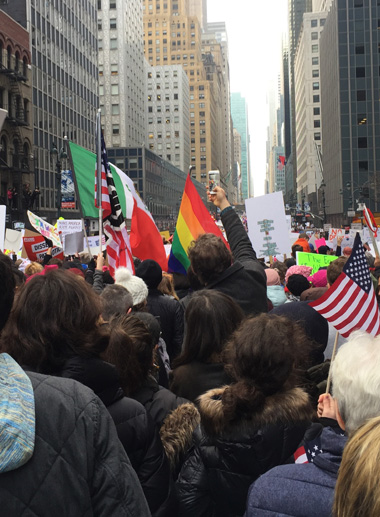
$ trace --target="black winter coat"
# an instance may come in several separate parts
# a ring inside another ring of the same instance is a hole
[[[114,366],[97,358],[86,359],[79,357],[72,357],[67,362],[59,375],[77,380],[92,389],[99,397],[107,408],[115,424],[119,439],[124,447],[137,474],[153,516],[165,516],[176,507],[175,495],[172,489],[169,466],[156,427],[140,403],[132,399],[125,397],[119,383],[117,374]]]
[[[223,213],[221,218],[234,259],[234,263],[215,280],[206,286],[207,289],[215,289],[228,295],[237,302],[246,314],[256,314],[264,312],[268,312],[266,288],[266,277],[263,266],[257,259],[256,254],[246,231],[238,216],[233,209]]]
[[[1,515],[8,516],[69,517],[112,516],[119,517],[146,516],[150,515],[139,481],[118,439],[115,428],[104,406],[92,391],[75,381],[32,373],[28,373],[34,389],[36,422],[34,454],[28,462],[15,470],[1,473],[0,482]]]
[[[177,491],[180,502],[180,517],[225,517],[240,516],[244,514],[249,485],[262,474],[275,466],[286,462],[301,441],[310,422],[311,410],[307,394],[298,387],[266,398],[263,408],[252,415],[251,419],[239,419],[229,422],[225,419],[221,398],[224,388],[210,391],[200,397],[199,411],[201,416],[201,424],[194,433],[194,447],[182,468],[177,483]]]
[[[163,422],[168,415],[170,413],[180,405],[190,402],[184,398],[178,397],[169,390],[160,386],[153,377],[149,376],[143,386],[129,396],[142,404],[145,408],[147,412],[159,428],[162,426]]]
[[[183,309],[179,302],[173,298],[163,294],[157,289],[149,289],[148,299],[147,300],[148,312],[157,317],[159,317],[161,326],[162,336],[166,344],[168,354],[171,361],[181,353],[184,331],[184,314]]]

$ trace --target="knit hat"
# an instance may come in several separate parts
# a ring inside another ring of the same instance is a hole
[[[293,321],[297,322],[304,330],[309,339],[318,345],[311,351],[311,359],[314,365],[324,362],[324,357],[323,353],[327,345],[328,340],[329,328],[327,320],[305,302],[300,302],[296,303],[287,303],[273,309],[270,314],[275,314],[280,316],[284,316]]]
[[[330,250],[330,249],[327,245],[323,245],[319,247],[317,251],[318,251],[318,254],[323,255],[327,255],[327,254]]]
[[[160,265],[155,261],[150,259],[146,259],[136,268],[136,276],[144,280],[149,289],[155,289],[160,283],[162,279],[162,269]]]
[[[300,297],[300,301],[307,301],[309,302],[314,301],[318,299],[326,293],[328,289],[327,287],[310,287],[312,288],[308,289],[302,293]]]
[[[147,299],[148,295],[148,289],[144,281],[131,273],[127,268],[120,268],[115,271],[115,284],[125,287],[132,296],[133,300],[133,306],[137,305],[143,302]]]
[[[307,279],[310,275],[312,271],[312,267],[306,266],[302,266],[294,265],[296,266],[292,266],[287,270],[285,278],[285,282],[287,283],[290,276],[296,274],[302,275]]]
[[[318,271],[313,275],[312,275],[308,278],[312,283],[314,287],[326,287],[327,285],[327,269],[321,269]]]
[[[291,275],[288,280],[287,285],[288,290],[294,295],[296,296],[300,296],[304,291],[310,288],[310,282],[303,276],[299,274],[294,274],[296,275]]]
[[[268,268],[264,270],[267,278],[267,286],[270,286],[281,285],[280,278],[278,272],[274,269]]]

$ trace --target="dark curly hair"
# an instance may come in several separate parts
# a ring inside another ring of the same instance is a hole
[[[200,235],[191,245],[188,251],[188,254],[192,269],[202,284],[206,285],[210,283],[214,280],[230,266],[232,262],[232,255],[230,251],[226,246],[222,239],[212,234],[206,233],[207,234]]]
[[[296,386],[299,381],[299,367],[307,361],[310,346],[307,338],[301,327],[286,317],[262,314],[257,316],[246,319],[232,337],[223,354],[226,370],[231,376],[236,381],[224,390],[222,400],[224,413],[228,419],[232,420],[251,415],[253,411],[258,410],[263,406],[267,397]]]

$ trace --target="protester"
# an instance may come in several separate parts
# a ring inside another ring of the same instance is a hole
[[[205,289],[220,291],[234,299],[240,306],[246,314],[255,314],[267,311],[266,280],[263,267],[257,259],[256,254],[249,239],[246,231],[238,216],[228,201],[224,189],[215,186],[214,194],[208,194],[210,201],[221,210],[221,218],[227,237],[231,251],[226,247],[222,239],[212,234],[203,234],[193,243],[188,252],[192,269]]]
[[[380,515],[380,498],[379,489],[380,485],[379,470],[378,466],[380,458],[380,416],[370,420],[357,430],[348,442],[344,450],[336,485],[333,512],[334,517],[360,516],[375,517]]]
[[[305,516],[316,517],[330,517],[332,512],[334,489],[345,444],[347,439],[343,431],[350,436],[369,419],[380,416],[380,398],[379,394],[380,376],[380,337],[374,337],[361,331],[351,333],[347,343],[341,346],[331,367],[332,373],[333,398],[327,394],[321,396],[317,411],[321,422],[313,424],[306,434],[303,453],[305,463],[276,467],[265,474],[253,484],[250,490],[247,506],[247,517],[269,517],[281,514],[297,517]],[[349,513],[345,515],[358,515]]]
[[[107,408],[115,423],[119,438],[126,451],[139,478],[152,514],[163,515],[172,504],[169,467],[156,429],[141,404],[125,397],[120,387],[116,370],[113,366],[99,359],[109,343],[109,326],[101,324],[101,299],[86,282],[78,280],[76,276],[62,270],[52,270],[43,275],[35,275],[21,290],[15,302],[13,310],[1,336],[1,351],[9,353],[17,362],[39,373],[77,380],[92,389],[99,397]]]
[[[162,279],[160,283],[157,288],[162,294],[169,296],[179,301],[179,298],[175,290],[173,276],[170,274],[163,272],[162,273]]]
[[[305,252],[310,253],[309,240],[309,238],[307,234],[303,232],[299,234],[299,238],[295,241],[293,245],[292,250],[293,252],[293,247],[297,246],[297,245],[302,247],[302,251]],[[297,257],[292,254],[292,255],[295,259]],[[298,251],[300,250],[296,250],[294,251]]]
[[[177,483],[181,517],[194,516],[235,516],[244,514],[247,494],[250,483],[273,466],[284,463],[295,450],[310,422],[312,412],[307,394],[298,385],[298,366],[307,351],[307,339],[300,328],[285,318],[262,314],[244,321],[232,337],[225,353],[225,359],[234,381],[231,385],[209,391],[199,398],[201,424],[194,433],[194,447],[182,468]]]
[[[133,304],[133,298],[126,288],[121,285],[116,284],[112,285],[107,285],[101,293],[102,307],[102,316],[105,322],[113,318],[126,315],[132,310]]]
[[[307,278],[301,274],[294,274],[290,276],[289,275],[286,286],[289,293],[287,302],[300,302],[300,297],[304,291],[308,290],[312,286]]]
[[[171,377],[170,389],[177,395],[194,402],[200,395],[213,388],[217,388],[230,383],[232,379],[225,373],[222,358],[223,350],[233,332],[237,329],[244,316],[239,306],[228,296],[218,291],[210,290],[202,290],[193,294],[185,313],[186,331],[182,353],[173,363],[173,369]]]
[[[281,305],[287,301],[287,298],[285,294],[284,288],[281,284],[280,277],[278,273],[275,269],[267,268],[265,272],[267,279],[267,295],[269,299],[272,303],[274,307]]]
[[[31,263],[27,265],[24,271],[24,273],[27,277],[43,271],[43,267],[40,263],[36,262],[31,262]]]
[[[115,272],[115,284],[120,285],[127,289],[131,295],[133,300],[133,311],[146,310],[147,305],[148,289],[144,281],[140,278],[134,275],[126,268],[118,268]]]
[[[162,270],[159,264],[155,261],[149,259],[142,262],[136,269],[136,276],[141,278],[148,287],[147,310],[152,314],[160,319],[162,335],[165,342],[171,362],[180,354],[182,346],[184,330],[184,319],[183,308],[177,300],[165,295],[157,289],[162,279]]]
[[[44,376],[33,372],[26,374],[8,354],[2,353],[0,357],[0,391],[1,395],[0,430],[2,445],[0,456],[0,491],[3,515],[37,514],[41,516],[62,515],[84,515],[90,513],[96,515],[150,515],[140,484],[126,454],[120,445],[113,422],[103,405],[92,391],[75,381]],[[0,331],[4,326],[12,306],[15,285],[11,269],[11,261],[4,255],[0,253]]]

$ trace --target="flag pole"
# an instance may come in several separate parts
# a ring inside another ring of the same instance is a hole
[[[86,232],[85,228],[83,212],[78,189],[75,172],[74,163],[72,157],[70,146],[68,145],[68,141],[67,136],[64,136],[64,141],[65,149],[69,157],[71,163],[74,182],[75,191],[77,200],[78,200],[78,206],[81,218],[83,231],[84,231],[84,235],[86,242],[87,247],[90,258],[91,259],[93,258],[92,255],[88,240],[87,232]]]
[[[339,336],[339,332],[337,330],[336,334],[332,354],[328,378],[327,380],[326,391],[327,395],[330,391],[331,383],[331,365],[335,359],[337,349],[337,345]]]
[[[99,209],[99,255],[102,254],[103,220],[102,195],[102,176],[101,172],[102,168],[102,157],[101,134],[101,111],[99,108],[98,110],[96,122],[96,138],[97,160],[97,202]]]

